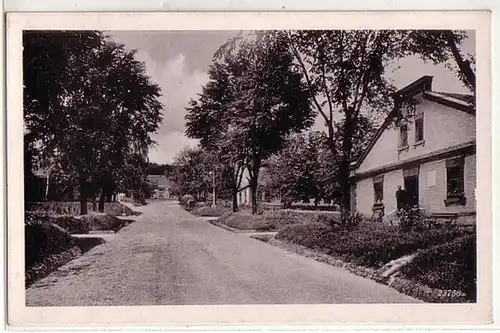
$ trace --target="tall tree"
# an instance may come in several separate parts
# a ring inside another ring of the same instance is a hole
[[[307,88],[302,80],[302,75],[298,73],[293,62],[293,56],[288,47],[286,41],[266,33],[255,33],[244,37],[231,39],[219,49],[215,56],[216,61],[220,61],[228,66],[230,75],[233,79],[235,93],[228,109],[229,118],[225,125],[233,132],[231,144],[245,154],[245,164],[248,171],[252,196],[252,213],[257,213],[258,203],[257,189],[260,169],[263,161],[281,148],[286,136],[293,132],[298,132],[312,125],[315,114],[309,105]]]
[[[202,148],[209,152],[215,163],[221,166],[219,173],[225,181],[221,182],[221,188],[230,187],[233,213],[238,210],[237,195],[242,180],[246,156],[244,147],[237,143],[239,134],[238,129],[231,125],[232,113],[231,106],[236,97],[236,77],[231,71],[230,63],[214,63],[208,69],[209,81],[203,88],[198,100],[191,100],[187,108],[186,123],[186,133],[188,137],[199,139]]]
[[[384,77],[385,69],[389,63],[401,55],[401,51],[394,45],[400,42],[401,34],[393,31],[358,30],[354,31],[344,30],[333,30],[331,31],[292,31],[286,33],[290,47],[311,91],[312,103],[323,119],[327,129],[328,143],[332,154],[339,154],[338,182],[342,196],[341,205],[343,212],[348,212],[350,208],[350,164],[353,159],[353,137],[358,127],[362,111],[388,112],[392,106],[390,92],[395,89]],[[341,149],[337,153],[336,144],[336,125],[335,118],[342,118],[341,135]]]
[[[144,65],[134,59],[134,52],[128,52],[120,45],[98,32],[30,32],[25,35],[24,45],[25,77],[25,121],[32,139],[38,141],[44,154],[60,161],[68,173],[77,175],[80,193],[81,213],[86,215],[87,209],[86,198],[101,189],[101,197],[109,196],[109,190],[116,187],[116,179],[125,170],[123,166],[129,155],[147,156],[147,149],[154,141],[149,137],[158,127],[161,120],[161,104],[158,100],[160,93],[159,87],[151,82],[145,74]],[[142,168],[128,169],[133,172],[142,172]],[[45,58],[44,51],[55,56]],[[47,83],[47,88],[42,88],[40,93],[38,87]]]

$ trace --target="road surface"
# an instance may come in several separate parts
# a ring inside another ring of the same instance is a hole
[[[174,203],[156,201],[138,209],[144,213],[136,221],[118,232],[104,244],[94,248],[79,258],[67,264],[46,278],[39,281],[26,290],[26,301],[28,306],[185,305],[216,304],[297,304],[320,303],[408,303],[417,301],[386,286],[360,277],[341,269],[287,252],[242,234],[235,234],[212,225],[205,220],[193,216]]]

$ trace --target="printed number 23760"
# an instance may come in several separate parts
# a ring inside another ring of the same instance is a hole
[[[441,297],[463,297],[467,295],[463,292],[459,290],[441,290],[438,292],[438,296]]]

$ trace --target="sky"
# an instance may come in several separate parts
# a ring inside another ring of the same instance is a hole
[[[137,49],[136,59],[145,62],[146,70],[152,81],[161,86],[162,94],[161,100],[165,107],[163,114],[163,121],[157,133],[152,136],[158,142],[157,146],[150,150],[149,157],[152,162],[162,163],[172,163],[176,154],[184,148],[196,146],[197,140],[190,139],[185,136],[185,108],[191,98],[196,99],[204,84],[208,81],[207,70],[217,49],[230,38],[236,35],[236,31],[118,31],[106,33],[116,41],[125,45],[128,50]],[[398,69],[387,74],[397,88],[401,88],[425,75],[433,75],[433,90],[447,92],[464,93],[468,92],[450,70],[441,65],[426,64],[416,56],[404,59],[396,64]],[[475,54],[475,39],[473,34],[469,34],[468,38],[463,44],[462,52]],[[323,129],[323,123],[319,118],[313,128],[319,130]]]

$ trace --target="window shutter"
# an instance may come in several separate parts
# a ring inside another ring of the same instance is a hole
[[[403,169],[403,177],[407,177],[416,176],[419,174],[419,168],[418,166],[416,167],[405,169]]]

